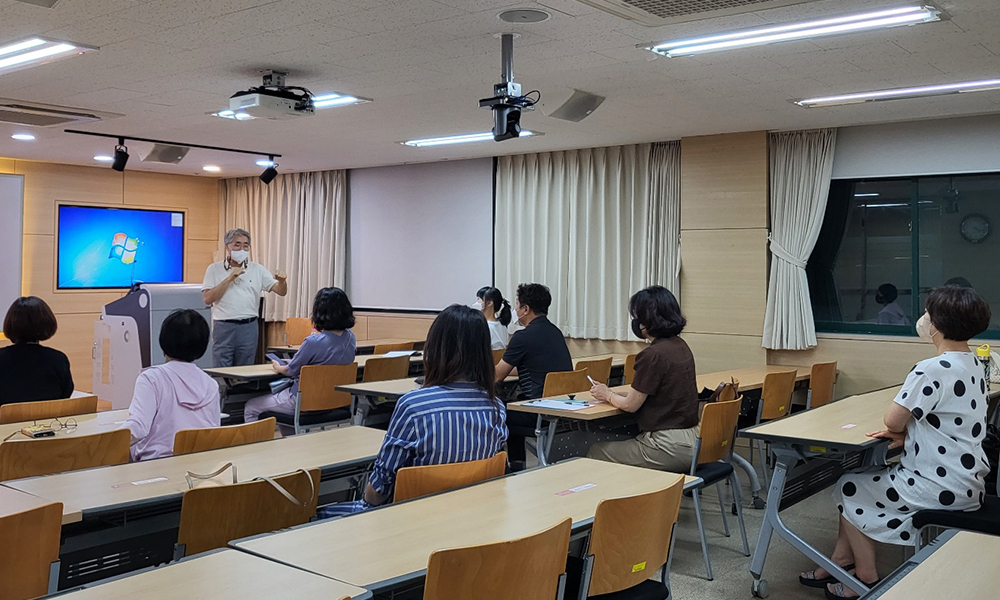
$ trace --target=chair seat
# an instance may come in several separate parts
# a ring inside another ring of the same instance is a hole
[[[732,464],[725,462],[712,462],[700,464],[695,468],[694,476],[704,479],[704,486],[708,486],[727,479],[734,471]]]
[[[980,509],[971,512],[936,510],[923,510],[914,514],[913,525],[918,529],[928,526],[934,526],[966,530],[995,535],[1000,535],[1000,497],[994,496],[986,496],[984,504]]]
[[[313,411],[300,413],[299,422],[301,426],[306,426],[350,419],[351,415],[350,407],[343,407],[327,411]],[[288,414],[268,411],[260,414],[260,419],[265,419],[270,417],[274,417],[281,424],[288,426],[294,426],[294,414]]]

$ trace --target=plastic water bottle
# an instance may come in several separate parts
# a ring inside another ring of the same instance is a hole
[[[990,378],[991,373],[990,362],[991,359],[990,354],[990,346],[987,344],[983,344],[977,348],[976,353],[978,358],[983,365],[984,371],[984,378],[986,383],[987,393],[989,393],[991,385]]]

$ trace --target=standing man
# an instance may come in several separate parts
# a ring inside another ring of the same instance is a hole
[[[258,344],[258,308],[262,292],[269,291],[285,297],[287,290],[286,274],[279,270],[272,274],[260,264],[249,260],[250,234],[242,229],[232,229],[225,234],[226,259],[210,265],[206,271],[202,290],[204,302],[212,307],[213,331],[213,365],[217,367],[236,366],[253,364]]]

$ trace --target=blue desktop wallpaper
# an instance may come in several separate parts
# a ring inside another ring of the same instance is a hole
[[[58,266],[57,289],[99,288],[124,288],[138,282],[153,283],[174,283],[183,281],[184,261],[184,214],[179,212],[60,205],[58,209]]]

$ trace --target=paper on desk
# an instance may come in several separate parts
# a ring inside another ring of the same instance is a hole
[[[524,403],[533,407],[571,411],[575,411],[585,409],[596,405],[597,404],[581,403],[579,401],[561,400],[546,400],[536,400]]]
[[[400,351],[391,351],[381,355],[388,358],[402,356],[412,356],[418,353],[415,351],[409,351],[404,350]]]

